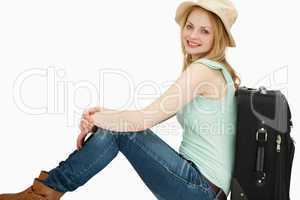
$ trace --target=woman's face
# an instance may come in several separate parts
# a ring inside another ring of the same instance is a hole
[[[210,19],[208,15],[204,10],[197,8],[191,11],[188,17],[185,25],[182,32],[182,39],[184,47],[187,53],[192,55],[193,60],[196,58],[201,57],[211,49],[213,42],[213,36],[212,25]]]

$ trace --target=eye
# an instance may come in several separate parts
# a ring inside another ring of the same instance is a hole
[[[192,26],[188,24],[186,27],[188,29],[192,28]]]
[[[201,32],[205,34],[206,34],[210,33],[206,30],[202,30]]]

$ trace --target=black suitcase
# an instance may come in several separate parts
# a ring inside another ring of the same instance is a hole
[[[237,101],[237,120],[236,147],[233,176],[231,184],[231,200],[289,200],[290,180],[295,147],[294,141],[290,134],[292,126],[291,115],[290,109],[287,101],[284,95],[278,90],[268,90],[263,86],[258,89],[250,88],[244,86],[238,88],[235,94]]]

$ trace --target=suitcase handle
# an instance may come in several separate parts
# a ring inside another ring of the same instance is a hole
[[[265,144],[267,141],[267,132],[265,128],[259,128],[257,132],[256,133],[256,140],[258,144],[257,149],[256,169],[256,183],[258,186],[262,186],[264,184],[266,176],[266,173],[263,171],[264,167],[264,152]]]

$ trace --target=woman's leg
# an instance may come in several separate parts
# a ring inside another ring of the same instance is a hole
[[[118,153],[119,149],[114,135],[100,129],[97,130],[97,131],[89,136],[80,150],[76,150],[71,153],[66,160],[59,162],[59,165],[55,168],[49,171],[48,178],[43,181],[44,184],[60,192],[66,192],[73,191],[85,183],[96,174],[108,165]]]
[[[135,133],[125,134],[125,133],[117,135],[118,146],[120,150],[125,156],[148,187],[157,198],[161,200],[183,200],[181,199],[197,200],[214,199],[215,193],[200,172],[193,162],[186,159],[155,134],[149,129]]]
[[[132,165],[144,182],[157,198],[161,200],[194,199],[213,199],[214,194],[207,182],[202,177],[200,172],[193,163],[185,159],[149,129],[143,131],[122,133],[100,128],[88,138],[80,151],[75,150],[66,160],[59,163],[59,166],[49,171],[49,176],[43,183],[53,188],[58,191],[63,192],[72,191],[82,185],[99,172],[121,151]]]

